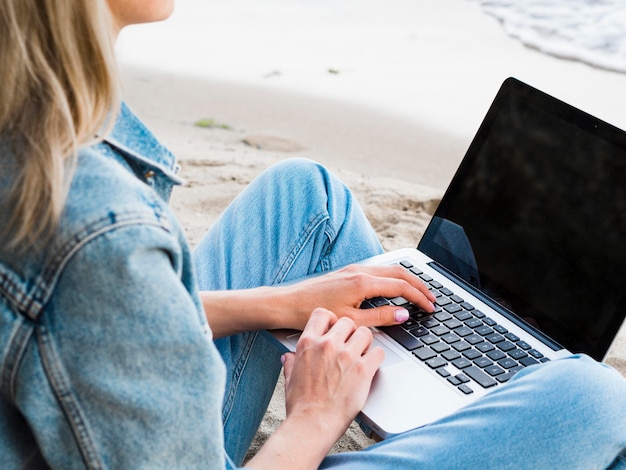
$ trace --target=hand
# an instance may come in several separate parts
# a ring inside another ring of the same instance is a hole
[[[284,354],[285,391],[287,414],[286,418],[249,463],[249,467],[258,470],[312,470],[317,468],[332,446],[345,431],[357,412],[363,407],[374,375],[384,358],[383,350],[377,347],[371,348],[372,340],[371,331],[364,327],[358,327],[348,318],[337,319],[336,315],[326,309],[316,309],[311,315],[298,343],[295,353]]]
[[[330,447],[342,435],[365,403],[374,374],[384,359],[384,351],[378,347],[371,348],[373,338],[370,329],[358,326],[348,318],[339,319],[331,312],[324,309],[316,309],[312,314],[298,342],[295,353],[287,353],[284,357],[285,391],[287,418],[295,416],[310,420],[314,426],[320,423],[327,427],[326,434]]]
[[[434,311],[435,296],[419,278],[398,265],[380,266],[368,266],[353,265],[319,277],[308,279],[290,287],[298,312],[297,324],[293,328],[302,329],[311,311],[318,306],[332,311],[339,317],[349,317],[359,326],[381,326],[402,323],[408,318],[408,313],[405,309],[391,305],[370,309],[359,309],[363,300],[380,296],[390,298],[402,296],[427,312]]]

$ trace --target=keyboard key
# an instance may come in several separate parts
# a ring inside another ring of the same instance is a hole
[[[434,343],[431,347],[435,352],[440,353],[441,353],[450,349],[450,346],[444,342],[437,342],[439,343]]]
[[[467,358],[468,359],[473,360],[477,358],[482,356],[482,354],[478,351],[475,349],[469,349],[463,352],[463,356]]]
[[[426,361],[433,358],[437,356],[437,352],[436,354],[431,348],[426,347],[424,348],[418,349],[412,352],[419,359],[423,361]]]
[[[433,278],[427,274],[425,273],[423,273],[418,276],[425,282],[429,282],[433,280]]]
[[[382,297],[378,297],[370,299],[369,298],[369,303],[373,305],[375,307],[379,307],[389,305],[389,303],[387,299]]]
[[[425,344],[428,345],[434,344],[435,343],[439,341],[439,340],[435,335],[430,334],[420,337],[420,341]]]
[[[482,336],[479,335],[474,333],[464,338],[467,342],[473,345],[483,342],[483,340]]]
[[[474,364],[480,368],[484,368],[493,365],[493,361],[486,357],[481,357],[474,360]]]
[[[519,360],[519,363],[526,367],[531,365],[538,364],[538,361],[533,358],[529,356],[530,357],[523,358]]]
[[[412,268],[413,266],[413,265],[410,261],[406,260],[403,260],[399,262],[400,265],[407,269]]]
[[[508,333],[508,330],[504,327],[501,325],[494,325],[493,328],[495,331],[499,333],[504,335],[504,334]]]
[[[507,352],[515,349],[516,347],[514,344],[509,341],[498,342],[497,346],[499,349],[505,352]]]
[[[486,336],[486,339],[490,342],[494,344],[504,341],[504,337],[499,334],[495,333]]]
[[[444,286],[443,285],[437,281],[434,280],[429,283],[434,289],[439,289]]]
[[[543,354],[538,351],[534,349],[532,349],[528,351],[529,354],[534,357],[538,359],[542,358],[543,356]]]
[[[449,350],[444,352],[440,355],[443,357],[447,360],[451,362],[456,359],[461,358],[460,353],[454,350]]]
[[[453,330],[463,325],[464,324],[460,321],[454,318],[452,318],[444,322],[444,325],[451,330]]]
[[[487,367],[483,370],[487,373],[492,376],[496,376],[505,372],[503,369],[496,365],[492,365],[492,366]]]
[[[420,325],[420,326],[409,329],[411,335],[412,335],[419,338],[420,337],[429,334],[429,330]]]
[[[423,272],[419,269],[414,267],[409,269],[410,272],[417,276],[421,275]]]
[[[458,336],[453,333],[449,333],[443,336],[440,338],[448,344],[452,344],[460,341],[461,340]]]
[[[390,299],[389,300],[390,303],[396,306],[402,306],[410,303],[404,298],[400,296],[398,297],[397,297]]]
[[[457,388],[466,395],[472,394],[473,392],[473,391],[470,387],[465,384],[463,384],[457,387]]]
[[[482,321],[476,318],[472,317],[468,317],[467,321],[465,321],[465,325],[473,329],[477,328],[483,325]],[[457,317],[459,320],[463,321],[463,320]]]
[[[445,322],[453,318],[449,313],[442,311],[433,315],[434,318],[441,322]]]
[[[450,333],[450,330],[443,325],[439,325],[431,329],[430,331],[437,336],[442,336],[447,334]]]
[[[482,370],[475,366],[471,366],[464,369],[463,373],[479,384],[481,386],[484,388],[488,388],[496,385],[497,383],[494,379],[485,374]]]
[[[468,312],[464,310],[460,310],[462,311],[456,312],[454,313],[454,317],[458,319],[460,321],[465,321],[470,319],[473,318],[471,314]]]
[[[465,326],[461,327],[460,327],[454,330],[455,335],[456,334],[460,337],[465,337],[473,334],[474,333],[473,330]]]
[[[470,379],[464,374],[462,373],[455,376],[461,383],[466,383],[470,381]]]
[[[482,311],[478,310],[473,310],[472,313],[475,317],[481,319],[485,317],[485,315]]]
[[[510,333],[505,334],[505,336],[508,340],[512,342],[516,343],[521,340],[520,339],[518,336],[513,333],[509,332]]]
[[[514,367],[518,366],[518,363],[514,360],[510,358],[505,358],[499,361],[498,360],[498,365],[503,368],[506,369],[510,369]]]
[[[381,330],[391,337],[405,348],[408,350],[413,350],[422,347],[423,343],[419,340],[413,336],[397,325],[392,325],[394,326],[382,327],[381,326]]]
[[[450,362],[456,367],[456,368],[461,369],[472,366],[472,362],[465,358],[462,357]]]
[[[475,329],[475,332],[482,336],[487,336],[493,334],[494,332],[491,328],[485,325],[484,325]]]
[[[456,350],[460,352],[462,352],[466,350],[471,348],[471,345],[468,343],[464,341],[457,341],[459,342],[452,343],[452,347]]]
[[[445,367],[441,367],[437,369],[436,368],[436,372],[442,377],[445,378],[450,376],[451,374]]]
[[[475,346],[478,350],[484,353],[494,350],[495,348],[491,343],[487,342],[483,342],[476,345]]]
[[[518,347],[524,350],[528,350],[531,349],[531,346],[527,343],[524,341],[518,341],[517,343]]]
[[[502,351],[498,350],[494,350],[487,353],[487,357],[488,357],[494,361],[497,361],[502,359],[506,357],[506,356]]]
[[[485,316],[482,320],[486,325],[490,326],[494,326],[497,324],[494,320],[489,317],[487,317]]]
[[[519,360],[523,358],[528,356],[528,354],[524,351],[520,349],[514,349],[508,353],[510,357],[511,357],[516,360]]]
[[[461,385],[462,381],[461,383],[456,377],[448,377],[447,380],[449,383],[455,386]]]
[[[464,302],[464,299],[459,296],[455,294],[450,297],[450,299],[457,303],[461,303]]]
[[[451,304],[443,307],[445,311],[449,312],[450,313],[455,313],[463,310],[462,309],[462,308],[456,304]]]
[[[433,369],[437,369],[437,368],[445,366],[448,364],[442,357],[435,357],[433,358],[425,361],[428,366]]]
[[[429,328],[429,329],[439,325],[439,323],[435,317],[430,317],[425,319],[420,322],[424,327]]]
[[[467,302],[462,302],[461,305],[461,307],[468,311],[471,311],[475,309],[475,307],[471,304]]]
[[[454,295],[454,293],[450,290],[444,287],[445,288],[441,288],[440,291],[443,295],[448,296]]]

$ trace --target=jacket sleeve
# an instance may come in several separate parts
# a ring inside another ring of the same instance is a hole
[[[221,418],[224,366],[214,346],[196,295],[181,279],[185,262],[178,239],[161,227],[137,224],[114,229],[98,236],[83,246],[69,261],[62,274],[37,333],[37,343],[48,384],[60,405],[75,442],[65,447],[42,430],[34,430],[44,454],[50,463],[63,463],[70,452],[80,452],[82,460],[92,468],[224,468],[224,456]]]

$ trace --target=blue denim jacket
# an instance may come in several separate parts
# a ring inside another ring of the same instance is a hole
[[[167,204],[172,187],[180,181],[173,173],[174,158],[124,105],[113,132],[105,142],[81,150],[60,227],[45,247],[17,256],[0,239],[0,469],[49,466],[56,468],[224,468],[221,408],[225,367],[214,346],[198,295],[191,267],[190,252],[182,231]],[[15,178],[10,147],[0,142],[0,221],[6,225],[10,208],[2,194]]]

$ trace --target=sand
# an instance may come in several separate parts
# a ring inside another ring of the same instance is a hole
[[[284,158],[307,157],[324,163],[352,188],[386,249],[415,246],[502,80],[512,74],[622,128],[626,127],[622,91],[626,76],[543,55],[525,47],[505,35],[496,21],[482,13],[477,2],[462,0],[435,2],[392,0],[384,4],[371,0],[308,3],[279,0],[234,0],[230,2],[211,0],[178,0],[178,11],[169,22],[127,29],[119,40],[119,52],[127,101],[161,139],[178,156],[185,185],[175,190],[171,204],[182,222],[193,246],[235,195],[266,167]],[[283,418],[282,386],[280,382],[252,449],[261,444]],[[356,450],[373,443],[353,425],[332,451]],[[606,361],[626,375],[626,332],[621,333]]]

